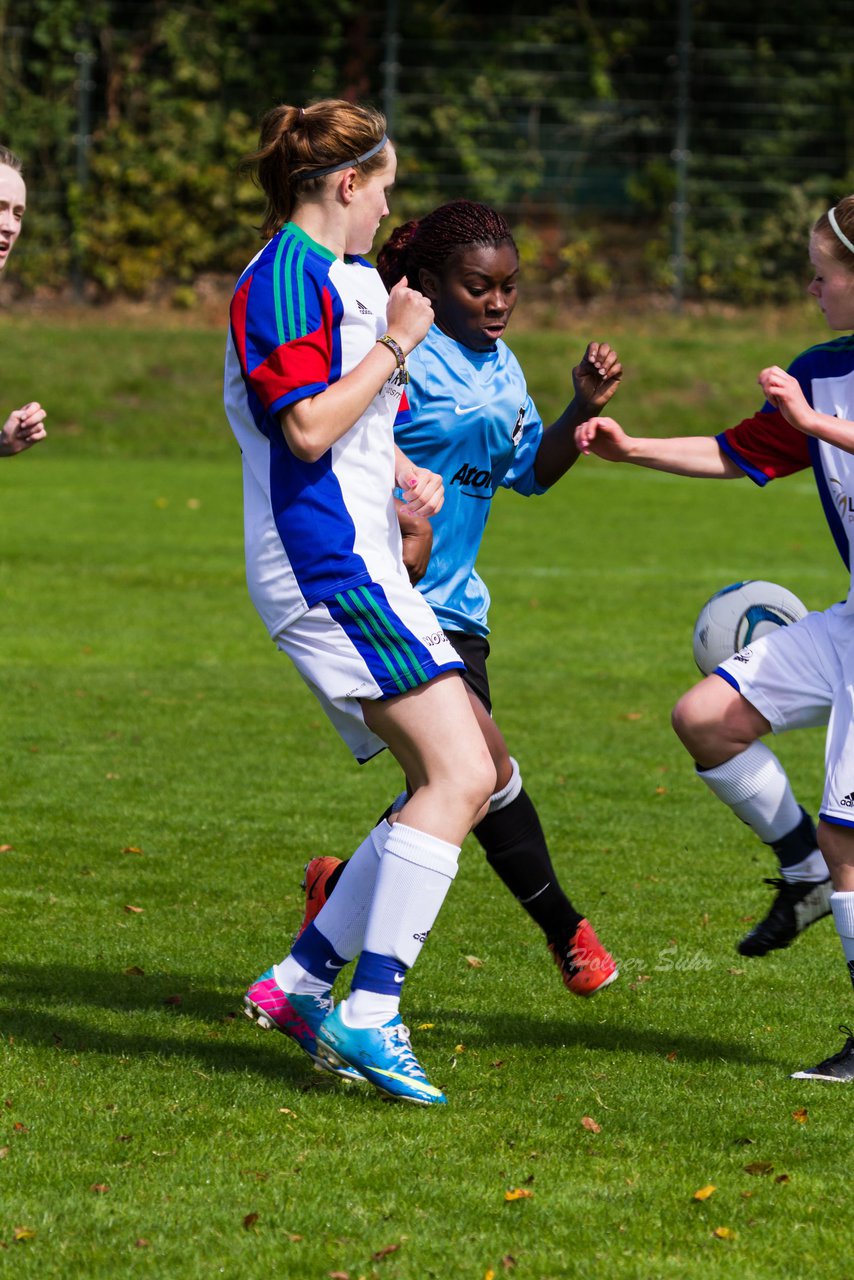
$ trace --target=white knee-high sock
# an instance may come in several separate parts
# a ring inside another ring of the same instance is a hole
[[[459,847],[398,822],[393,825],[383,851],[365,933],[364,946],[342,1014],[349,1026],[381,1026],[397,1013],[403,979],[417,958],[432,927],[457,870]]]
[[[332,893],[313,922],[339,954],[349,960],[355,958],[363,948],[366,924],[375,889],[382,854],[392,829],[387,820],[383,819],[370,833],[348,861]]]
[[[775,845],[797,830],[804,819],[804,814],[795,797],[787,776],[776,755],[762,741],[755,741],[743,752],[711,769],[698,769],[698,776],[713,793],[726,804],[765,843]],[[794,861],[788,855],[780,867],[787,880],[821,880],[827,878],[828,872],[822,856],[816,848],[804,848]],[[786,856],[775,849],[780,860]]]
[[[300,958],[289,953],[274,969],[275,980],[281,989],[292,994],[324,994],[330,989],[339,970],[334,967],[339,959],[345,963],[355,957],[362,949],[365,927],[373,895],[381,854],[392,827],[383,819],[369,834],[347,862],[333,893],[315,918],[314,927],[323,937],[313,939],[310,927],[295,945]],[[328,949],[322,946],[323,941],[329,944]]]
[[[839,935],[852,984],[854,984],[854,892],[849,891],[843,892],[837,891],[832,894],[830,900],[835,925]]]

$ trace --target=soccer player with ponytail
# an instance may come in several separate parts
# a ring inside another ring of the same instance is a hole
[[[683,695],[673,711],[674,729],[695,762],[698,776],[776,855],[780,872],[771,911],[738,945],[742,954],[756,957],[787,946],[809,925],[831,912],[852,982],[854,975],[854,578],[846,600],[754,641]],[[714,437],[635,439],[610,418],[593,418],[575,433],[579,448],[612,462],[625,462],[684,476],[731,479],[747,476],[759,486],[811,467],[832,536],[847,568],[853,569],[854,525],[854,305],[854,195],[849,195],[819,217],[810,231],[809,253],[813,274],[807,291],[816,299],[830,328],[846,334],[800,353],[786,372],[775,365],[760,372],[758,380],[767,401],[757,414]],[[797,800],[779,758],[761,739],[769,733],[826,724],[825,781],[817,828]],[[796,1078],[854,1082],[854,1031],[843,1025],[844,1048],[812,1068],[794,1073]]]
[[[396,155],[379,112],[347,102],[327,99],[305,108],[283,105],[266,114],[254,163],[267,202],[263,247],[243,272],[232,299],[225,374],[225,405],[243,460],[246,563],[250,594],[275,644],[289,656],[358,761],[389,747],[412,786],[395,822],[376,825],[350,859],[336,894],[283,959],[250,985],[244,1000],[248,1015],[292,1038],[322,1068],[352,1082],[371,1081],[384,1095],[422,1105],[446,1102],[414,1055],[399,1012],[401,991],[456,873],[460,845],[495,790],[495,770],[460,676],[461,662],[423,596],[412,587],[403,563],[394,492],[397,486],[414,518],[432,517],[442,506],[441,477],[414,463],[394,444],[393,423],[407,420],[406,364],[433,321],[429,300],[403,280],[388,294],[376,270],[366,261],[395,177]],[[349,997],[333,1009],[331,990],[339,970],[358,955]]]

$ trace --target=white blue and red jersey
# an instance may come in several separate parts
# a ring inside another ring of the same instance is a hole
[[[385,331],[388,295],[376,270],[363,258],[340,259],[289,223],[266,244],[240,277],[231,303],[224,390],[226,413],[243,454],[246,567],[250,596],[273,637],[317,603],[402,572],[400,536],[393,503],[394,471],[393,423],[409,421],[408,405],[400,379],[393,374],[355,425],[316,462],[300,461],[288,448],[277,416],[283,408],[323,391],[357,366]]]
[[[534,477],[533,466],[544,428],[529,393],[519,362],[502,340],[485,353],[462,346],[433,325],[425,338],[406,359],[410,378],[407,390],[412,417],[400,417],[395,428],[395,441],[412,462],[442,474],[444,485],[444,506],[432,520],[433,546],[426,575],[418,584],[444,629],[484,636],[488,634],[489,591],[474,568],[493,498],[498,487],[510,487],[527,496],[545,492]]]
[[[716,437],[720,447],[756,484],[763,485],[775,478],[797,472],[812,466],[826,517],[837,547],[847,568],[854,569],[854,454],[806,435],[790,425],[779,411],[767,402],[760,412]],[[816,410],[849,421],[854,421],[854,336],[846,336],[810,348],[796,358],[787,370],[798,382],[807,400]],[[854,612],[854,589],[853,585],[847,598],[846,612]]]

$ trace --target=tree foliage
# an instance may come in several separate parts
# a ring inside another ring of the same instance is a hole
[[[185,298],[204,273],[235,273],[245,262],[260,211],[259,195],[238,162],[255,145],[259,116],[275,101],[307,102],[328,95],[369,99],[389,109],[401,160],[394,214],[404,217],[461,194],[494,203],[514,217],[531,264],[555,287],[585,292],[618,285],[633,246],[631,269],[644,287],[668,284],[676,178],[673,154],[678,105],[679,0],[615,0],[603,10],[586,0],[538,5],[535,12],[505,12],[486,0],[384,1],[327,0],[322,9],[288,0],[0,0],[0,138],[23,155],[32,192],[27,235],[10,268],[25,284],[55,286],[74,276],[99,294],[142,294],[166,282]],[[788,272],[779,270],[775,247],[787,258],[791,224],[844,191],[854,173],[854,126],[845,108],[853,75],[847,51],[854,28],[846,0],[829,0],[818,10],[791,0],[756,0],[747,14],[739,0],[687,0],[691,17],[687,122],[689,141],[687,255],[689,288],[703,295],[754,297],[785,294]]]

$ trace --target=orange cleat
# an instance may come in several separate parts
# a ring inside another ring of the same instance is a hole
[[[306,896],[304,917],[296,935],[297,939],[315,918],[325,904],[327,897],[326,886],[330,876],[341,864],[341,860],[331,856],[322,856],[311,860],[304,866],[305,875],[301,886],[305,892]]]
[[[575,932],[567,942],[552,939],[548,945],[566,987],[574,994],[585,997],[591,996],[618,978],[618,969],[611,955],[602,945],[588,920],[582,919]]]

